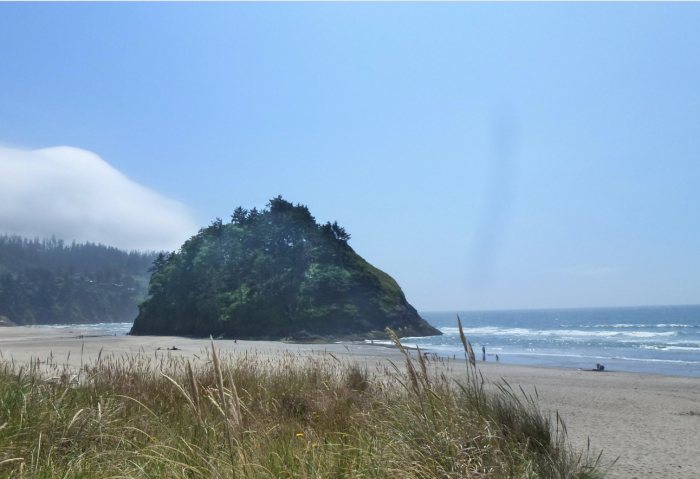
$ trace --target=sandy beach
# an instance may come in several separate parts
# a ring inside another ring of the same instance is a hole
[[[609,462],[620,456],[609,475],[614,478],[700,478],[700,378],[607,371],[602,373],[563,368],[510,365],[478,361],[478,368],[490,382],[503,378],[516,388],[518,384],[526,391],[533,394],[536,386],[542,409],[553,414],[557,411],[564,417],[572,444],[578,450],[586,448],[589,437],[592,451],[603,450],[605,459]],[[102,349],[102,356],[133,354],[141,351],[150,354],[200,355],[210,341],[173,337],[100,336],[94,329],[66,328],[17,328],[0,328],[0,360],[28,363],[31,357],[44,361],[52,354],[54,362],[76,365],[96,359]],[[218,348],[231,351],[253,350],[271,352],[286,350],[303,352],[328,351],[337,356],[374,367],[401,359],[399,352],[392,348],[362,344],[290,344],[260,341],[223,341],[217,341]],[[437,362],[435,367],[444,368],[456,378],[465,374],[464,361]],[[165,351],[175,345],[181,351]]]

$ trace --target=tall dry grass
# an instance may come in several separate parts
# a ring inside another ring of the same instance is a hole
[[[166,354],[104,357],[82,366],[77,376],[51,361],[22,367],[8,362],[0,363],[0,477],[27,478],[71,477],[336,478],[360,477],[381,478],[602,478],[599,462],[566,448],[564,424],[557,417],[553,422],[539,410],[535,399],[502,383],[490,387],[477,372],[467,343],[468,376],[454,379],[421,354],[409,354],[394,335],[395,344],[404,354],[404,362],[371,371],[328,354],[221,354],[214,346],[190,360]]]

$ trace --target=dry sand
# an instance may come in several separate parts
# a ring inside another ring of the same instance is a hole
[[[536,386],[543,411],[559,411],[567,424],[570,440],[576,449],[584,449],[590,437],[591,450],[603,450],[608,462],[620,456],[610,472],[612,478],[700,478],[700,378],[617,372],[588,372],[565,368],[525,366],[478,362],[478,367],[487,379],[494,381],[504,378],[513,386],[520,385],[528,392],[533,392]],[[16,327],[0,329],[0,353],[4,359],[24,363],[32,357],[44,360],[52,353],[56,362],[63,363],[70,352],[70,364],[77,365],[82,361],[94,360],[102,348],[104,354],[127,354],[142,351],[152,355],[159,346],[164,349],[175,345],[182,350],[162,354],[197,355],[210,345],[208,341],[171,337],[100,336],[94,329],[49,329]],[[260,351],[326,351],[375,367],[388,359],[401,360],[399,352],[391,348],[360,344],[299,345],[259,341],[223,341],[217,341],[217,346],[225,350],[238,351],[256,349]],[[457,376],[465,374],[464,362],[460,360],[440,363]]]

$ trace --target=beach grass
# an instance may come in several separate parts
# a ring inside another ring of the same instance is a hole
[[[468,375],[455,378],[419,352],[408,352],[394,335],[397,347],[404,353],[404,361],[370,369],[326,353],[250,353],[222,354],[213,347],[190,359],[163,352],[102,357],[71,372],[52,359],[23,366],[6,361],[0,363],[0,477],[25,478],[81,477],[285,478],[604,478],[600,459],[567,447],[565,426],[558,416],[552,419],[538,408],[537,399],[503,382],[492,384],[480,377],[471,355],[467,354]]]

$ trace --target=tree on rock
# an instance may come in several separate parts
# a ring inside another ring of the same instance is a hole
[[[150,298],[143,302],[131,334],[175,334],[201,336],[218,335],[241,338],[274,338],[316,336],[346,336],[383,337],[386,326],[399,331],[402,336],[441,334],[421,318],[409,303],[393,278],[366,262],[347,244],[351,236],[335,222],[319,225],[306,206],[292,204],[279,196],[272,199],[263,211],[235,208],[228,225],[217,219],[183,244],[179,251],[166,256],[159,255],[154,263],[149,288]]]

